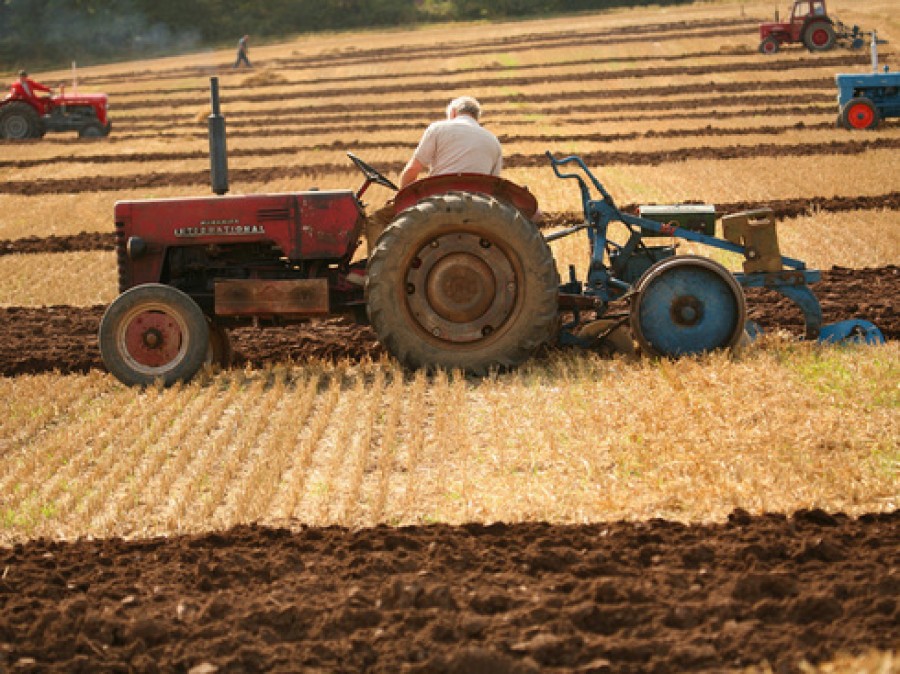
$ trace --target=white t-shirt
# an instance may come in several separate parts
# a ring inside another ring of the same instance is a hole
[[[494,134],[480,126],[478,122],[470,116],[461,114],[454,118],[433,123],[426,129],[414,154],[415,159],[427,167],[431,176],[458,173],[476,173],[494,175],[499,175],[502,168],[502,151],[500,143]]]

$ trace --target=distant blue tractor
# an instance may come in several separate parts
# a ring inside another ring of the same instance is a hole
[[[874,129],[882,119],[890,117],[900,117],[900,72],[890,72],[886,65],[881,73],[878,68],[877,37],[873,32],[872,39],[872,60],[873,72],[864,74],[836,74],[839,111],[838,124],[847,129]]]

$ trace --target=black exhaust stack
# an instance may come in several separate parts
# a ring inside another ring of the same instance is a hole
[[[212,191],[219,196],[228,193],[228,175],[225,124],[225,120],[220,111],[218,84],[218,77],[210,77],[212,113],[208,118],[208,127],[210,150],[210,158]]]

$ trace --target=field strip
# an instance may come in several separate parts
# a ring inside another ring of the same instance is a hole
[[[139,535],[226,526],[274,517],[316,525],[370,526],[382,522],[544,519],[574,521],[705,512],[720,517],[737,504],[708,498],[711,493],[733,495],[741,506],[776,511],[823,499],[848,512],[878,512],[896,499],[891,443],[897,436],[896,391],[885,391],[880,382],[897,376],[897,343],[859,357],[856,350],[809,346],[760,347],[733,361],[720,353],[697,359],[628,363],[560,353],[516,372],[475,382],[447,373],[406,378],[396,365],[388,362],[231,370],[168,389],[123,387],[107,374],[0,378],[0,409],[9,421],[0,437],[7,449],[0,475],[1,536]],[[633,405],[635,399],[681,402],[682,414],[661,414],[658,405]],[[708,489],[687,489],[700,471]],[[742,479],[745,474],[766,477],[756,484]],[[758,468],[755,463],[782,465],[777,471]]]
[[[730,106],[740,105],[750,111],[762,105],[780,105],[829,101],[835,111],[834,96],[826,85],[827,78],[792,82],[800,92],[776,97],[771,91],[771,83],[765,80],[734,83],[703,83],[705,93],[701,95],[683,88],[668,86],[604,90],[603,95],[591,88],[557,92],[560,100],[569,103],[566,107],[530,108],[527,104],[546,103],[544,90],[532,93],[515,91],[495,99],[482,96],[483,100],[492,104],[487,110],[484,119],[490,122],[497,119],[528,121],[534,115],[563,115],[580,110],[609,111],[609,104],[593,103],[595,99],[625,101],[635,98],[645,98],[640,107],[620,103],[616,105],[640,116],[662,108],[683,108],[712,107],[723,102]],[[362,103],[344,104],[318,104],[295,109],[244,108],[224,110],[230,126],[260,126],[263,121],[293,122],[330,128],[336,122],[352,128],[353,123],[372,122],[371,128],[406,128],[428,123],[442,114],[443,99],[430,98],[420,101],[409,101],[402,118],[398,119],[395,112],[385,113]],[[162,121],[152,115],[139,114],[120,117],[117,125],[128,131],[147,129],[163,132],[172,128],[172,121],[187,120],[198,128],[207,121],[207,109],[189,107],[183,112],[173,112],[170,120]]]
[[[438,73],[443,78],[464,75],[491,73],[516,73],[532,71],[542,72],[558,68],[569,68],[577,66],[596,66],[632,65],[637,60],[670,63],[676,63],[688,60],[693,62],[708,58],[730,58],[739,54],[718,50],[672,54],[662,54],[648,53],[639,57],[633,55],[570,59],[533,63],[488,63],[478,66],[443,68]],[[308,86],[378,81],[387,83],[412,79],[424,79],[420,72],[380,72],[376,75],[358,74],[312,77],[307,72],[301,82],[290,81],[258,82],[250,77],[242,84],[256,89],[284,87],[286,83]],[[829,57],[788,59],[768,63],[768,69],[757,63],[732,63],[732,67],[739,71],[746,69],[778,71],[796,69],[803,67],[826,67],[864,65],[867,61],[865,57],[854,55],[838,55]],[[207,85],[174,88],[130,89],[117,94],[117,98],[168,96],[175,94],[194,94],[203,97],[208,91]],[[688,74],[673,66],[665,67],[610,70],[610,79],[618,72],[623,77],[635,77],[644,71],[648,76],[661,75],[670,70],[674,74]],[[686,69],[698,72],[708,67],[720,71],[723,66],[718,62],[707,66],[691,66]],[[756,59],[757,52],[748,48],[745,56]],[[889,52],[881,52],[880,57],[886,61],[893,55]],[[271,71],[271,75],[276,76],[278,71]]]
[[[337,89],[321,91],[314,90],[242,93],[229,92],[222,95],[222,106],[225,116],[230,115],[229,106],[240,103],[265,104],[293,102],[297,104],[311,102],[306,108],[307,113],[344,111],[362,108],[370,104],[363,102],[345,103],[349,96],[356,100],[364,96],[385,97],[405,92],[411,95],[403,104],[404,111],[435,110],[435,96],[415,99],[411,96],[431,92],[445,94],[456,91],[476,88],[499,89],[567,83],[587,85],[596,82],[619,81],[619,76],[611,77],[605,73],[580,73],[571,77],[540,77],[518,78],[518,82],[502,78],[461,83],[444,81],[409,85],[398,90],[390,86],[357,88],[344,91]],[[555,89],[550,92],[515,92],[499,94],[482,94],[478,97],[482,104],[517,102],[559,102],[585,97],[588,90],[561,91]],[[601,87],[590,91],[592,96],[604,99],[617,99],[685,96],[685,85],[674,85],[620,88]],[[728,93],[765,92],[773,86],[771,81],[752,80],[735,82],[703,82],[704,91],[708,93]],[[205,98],[193,97],[123,102],[115,107],[120,110],[143,110],[155,103],[173,107],[206,105]],[[834,88],[834,77],[821,76],[805,78],[796,78],[779,82],[779,91],[819,89],[830,90]],[[316,104],[330,98],[340,99],[337,103]],[[767,95],[775,96],[770,90]],[[438,107],[443,108],[442,100]]]
[[[267,102],[275,100],[339,97],[348,97],[376,93],[388,93],[395,95],[444,91],[451,87],[468,89],[502,87],[521,87],[551,83],[557,85],[568,82],[590,83],[654,77],[669,78],[678,76],[695,77],[727,73],[764,73],[825,68],[837,66],[865,66],[869,61],[865,56],[853,55],[816,59],[811,58],[771,62],[733,62],[691,66],[649,67],[626,69],[613,71],[589,70],[566,73],[554,73],[545,66],[541,67],[539,75],[483,77],[455,80],[442,73],[439,83],[432,78],[403,84],[393,81],[378,83],[379,77],[364,78],[365,86],[343,86],[338,88],[310,87],[311,83],[303,81],[303,89],[291,89],[281,83],[267,87],[253,87],[253,94],[236,94],[232,88],[222,97],[225,104],[240,102]],[[130,95],[117,98],[116,110],[145,109],[157,103],[163,103],[173,107],[196,104],[209,89],[198,88],[190,97],[177,97],[161,92],[156,96],[145,95],[135,100],[129,100]],[[278,93],[266,94],[265,90],[278,88]]]
[[[666,163],[705,159],[719,160],[773,158],[788,156],[802,157],[836,155],[857,155],[872,151],[900,149],[900,138],[875,138],[870,140],[832,141],[815,145],[803,144],[788,145],[770,144],[740,145],[721,147],[689,147],[668,151],[637,152],[633,151],[608,152],[604,151],[582,153],[581,157],[588,165],[657,166]],[[156,172],[116,176],[102,175],[63,179],[50,179],[18,181],[8,180],[0,185],[0,193],[6,194],[37,195],[102,191],[114,191],[138,188],[164,187],[171,184],[188,185],[208,184],[209,170],[178,172]],[[230,176],[234,182],[264,182],[322,175],[334,171],[347,172],[346,162],[308,162],[301,166],[276,166],[252,169],[230,169]],[[511,154],[504,158],[504,167],[508,169],[544,166],[548,161],[543,154]],[[403,168],[405,161],[379,162],[382,172],[397,173]]]
[[[645,139],[745,136],[750,135],[779,135],[802,129],[806,131],[834,129],[834,122],[807,123],[797,122],[786,125],[764,125],[756,127],[715,127],[710,125],[699,128],[638,131],[623,133],[571,133],[497,134],[502,144],[529,142],[591,142],[604,143]],[[38,159],[0,160],[0,169],[9,168],[21,169],[69,163],[84,164],[135,163],[208,159],[208,152],[201,150],[158,152],[136,152],[125,155],[115,154],[60,155]],[[312,150],[360,150],[389,148],[402,149],[415,149],[418,141],[400,140],[357,140],[349,141],[337,140],[325,145],[318,143],[307,145],[284,145],[272,148],[233,148],[229,150],[229,157],[266,157],[289,155]]]
[[[531,106],[518,111],[518,117],[528,119],[528,115],[567,115],[573,113],[598,110],[607,112],[606,118],[612,120],[611,106],[618,110],[618,120],[624,114],[634,114],[636,118],[650,118],[660,110],[706,109],[711,111],[719,107],[741,107],[752,117],[756,106],[769,106],[817,103],[831,103],[831,110],[837,115],[835,96],[827,91],[822,81],[813,82],[805,81],[798,88],[807,92],[782,95],[772,91],[770,83],[760,82],[748,84],[707,85],[710,92],[720,96],[686,97],[684,91],[676,87],[654,90],[650,88],[635,90],[609,90],[604,93],[586,90],[559,93],[556,100],[546,94],[534,94],[512,93],[501,98],[483,97],[487,103],[499,106]],[[292,112],[272,115],[263,110],[234,110],[226,115],[229,127],[248,127],[253,134],[270,135],[273,130],[261,127],[261,121],[286,117],[314,127],[322,125],[340,132],[360,128],[357,123],[334,127],[317,122],[317,117],[328,115],[343,115],[368,109],[365,104],[312,106],[303,114]],[[421,128],[421,119],[430,116],[425,123],[441,116],[441,103],[434,98],[421,101],[410,101],[408,114],[418,116],[411,121],[385,121],[367,126],[368,130]],[[142,123],[127,119],[122,122],[123,129],[147,129],[163,135],[184,135],[169,131],[173,125],[146,120]],[[194,114],[179,118],[193,120],[193,135],[201,137],[206,115]],[[504,117],[515,117],[514,112],[501,107],[496,111]],[[539,106],[556,101],[568,103],[564,108]],[[632,98],[658,99],[628,104],[622,103]],[[594,103],[597,99],[613,101],[613,106]],[[486,113],[485,121],[490,124],[490,113]],[[752,101],[747,100],[747,95],[752,95]]]
[[[710,121],[713,109],[717,120],[780,116],[792,116],[837,115],[836,108],[832,96],[824,95],[790,96],[791,101],[782,105],[771,105],[772,101],[763,101],[760,108],[720,109],[729,104],[739,104],[737,100],[729,98],[707,100],[692,106],[695,112],[670,112],[679,109],[674,103],[661,106],[655,103],[644,109],[628,111],[628,121],[658,121],[693,120]],[[291,127],[259,129],[259,122],[228,119],[228,137],[248,138],[269,137],[277,135],[309,136],[320,134],[326,131],[336,133],[394,131],[420,133],[424,126],[434,120],[424,116],[421,121],[405,122],[382,122],[378,124],[363,124],[354,122],[336,125],[335,121],[382,119],[382,115],[359,115],[347,113],[306,120],[303,116],[302,128]],[[579,126],[622,120],[622,112],[610,113],[610,105],[602,104],[569,106],[565,111],[554,111],[555,122]],[[167,140],[191,138],[199,141],[208,138],[208,133],[201,129],[201,123],[197,122],[196,128],[182,132],[160,131],[144,133],[119,133],[103,140],[102,145],[112,145],[146,139]],[[41,141],[43,147],[47,148],[72,146],[83,149],[91,145],[90,141],[68,137],[47,138]],[[493,110],[490,118],[521,117],[523,113],[518,111]],[[797,105],[807,99],[829,101],[821,105]],[[538,125],[538,120],[516,119],[517,125]],[[567,116],[584,114],[590,112],[597,112],[589,117]],[[12,144],[12,141],[0,141],[0,147]],[[196,116],[183,115],[196,120]],[[710,109],[702,109],[703,104]],[[167,128],[160,124],[159,129]]]
[[[569,121],[569,116],[596,112],[589,120],[576,119],[578,123],[621,122],[624,114],[629,122],[669,119],[700,119],[708,122],[715,118],[757,118],[766,115],[783,115],[795,111],[808,111],[837,117],[837,108],[832,94],[824,93],[793,94],[789,97],[754,95],[752,102],[742,93],[703,98],[647,101],[643,107],[588,103],[571,103],[563,109],[534,107],[519,111],[492,109],[483,124],[501,135],[505,126],[558,126]],[[261,112],[243,111],[230,114],[227,119],[228,137],[252,139],[277,136],[310,136],[354,133],[405,132],[417,139],[425,127],[440,116],[439,112],[423,110],[401,121],[383,119],[377,116],[325,113],[319,117],[295,114],[269,115]],[[184,115],[185,123],[173,131],[173,125],[150,121],[141,123],[123,122],[120,134],[105,143],[139,140],[186,138],[201,140],[208,138],[205,121],[200,121],[197,115]],[[59,139],[55,144],[85,148],[87,143],[74,139]],[[572,99],[592,101],[598,98],[585,91]],[[799,108],[798,104],[822,103],[818,106],[810,105]],[[680,110],[674,114],[665,111]]]
[[[583,47],[587,40],[595,46],[613,46],[632,43],[644,43],[651,39],[655,41],[701,38],[745,36],[749,27],[755,28],[758,23],[748,19],[740,20],[722,19],[672,23],[629,26],[614,30],[588,31],[578,32],[573,36],[572,31],[525,35],[488,40],[480,39],[467,42],[439,42],[423,46],[364,49],[293,58],[256,59],[257,68],[276,66],[281,69],[297,69],[305,71],[312,66],[326,66],[330,68],[352,65],[368,65],[433,58],[443,60],[484,54],[525,52],[566,47]],[[124,81],[131,83],[151,80],[182,79],[193,76],[206,78],[210,73],[209,67],[190,66],[181,68],[156,70],[145,74],[133,73],[99,76],[84,76],[81,81],[91,86]],[[627,30],[631,36],[622,36],[623,30]]]

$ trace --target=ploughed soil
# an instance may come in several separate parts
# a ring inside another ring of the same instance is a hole
[[[717,672],[767,662],[775,672],[800,672],[803,661],[818,663],[842,653],[897,649],[900,630],[900,512],[853,517],[816,510],[754,516],[736,509],[724,523],[687,525],[660,520],[563,526],[538,523],[447,526],[379,527],[355,531],[336,527],[277,529],[245,525],[220,533],[140,540],[33,541],[0,551],[0,671],[23,672],[415,672],[434,674],[496,674],[536,672]]]
[[[97,330],[105,307],[50,306],[41,308],[0,307],[0,376],[57,371],[61,373],[82,373],[92,369],[103,369],[97,342]],[[235,366],[256,366],[287,361],[302,362],[320,358],[357,361],[367,357],[378,358],[384,351],[370,328],[342,318],[333,318],[290,327],[262,329],[242,328],[229,331],[235,352]],[[891,265],[882,268],[864,269],[835,268],[822,272],[822,281],[811,286],[821,304],[825,323],[858,318],[873,321],[890,341],[900,338],[900,266]],[[803,315],[793,303],[773,291],[751,288],[746,290],[749,319],[756,321],[765,331],[785,330],[800,337],[804,331]]]

